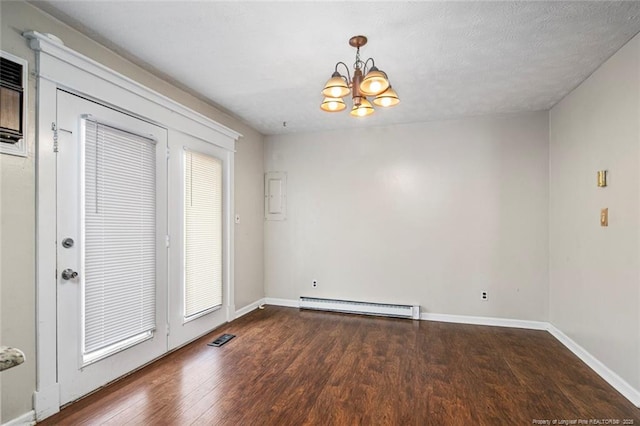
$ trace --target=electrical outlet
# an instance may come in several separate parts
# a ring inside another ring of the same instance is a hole
[[[316,288],[318,286],[318,282],[315,278],[313,281],[312,279],[312,287]]]
[[[488,299],[488,293],[486,291],[482,291],[481,294],[481,300],[483,301],[487,301]]]

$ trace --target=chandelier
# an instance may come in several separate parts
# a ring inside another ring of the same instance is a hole
[[[336,112],[343,111],[347,107],[342,97],[351,94],[353,104],[350,114],[356,117],[363,117],[373,113],[374,109],[367,97],[371,97],[375,105],[383,107],[391,107],[397,105],[400,101],[397,94],[390,84],[386,73],[376,67],[372,57],[363,62],[360,58],[360,48],[367,43],[367,37],[358,34],[349,40],[349,44],[357,49],[352,79],[348,67],[344,62],[338,62],[333,73],[322,91],[324,98],[320,107],[325,112]],[[337,70],[341,64],[346,71],[346,77]]]

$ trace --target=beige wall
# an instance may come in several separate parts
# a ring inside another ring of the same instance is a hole
[[[235,199],[236,213],[240,215],[240,223],[235,225],[235,307],[239,309],[264,297],[263,270],[263,176],[264,172],[263,165],[263,138],[246,126],[241,131],[245,136],[236,144],[235,167]],[[248,134],[250,130],[254,135]]]
[[[235,211],[241,215],[241,223],[236,226],[235,251],[235,308],[240,308],[263,297],[262,187],[263,173],[263,136],[245,124],[147,72],[27,3],[1,1],[0,5],[1,27],[1,49],[29,61],[30,72],[34,66],[34,55],[20,34],[27,29],[57,35],[70,47],[143,84],[243,134],[237,145],[235,183]],[[2,252],[0,275],[1,283],[1,344],[19,347],[25,351],[28,361],[21,366],[1,373],[2,412],[0,422],[5,422],[32,410],[32,395],[35,389],[35,203],[34,129],[35,121],[34,108],[35,84],[32,76],[30,80],[29,123],[28,139],[30,154],[28,158],[0,155],[0,216],[0,248]]]
[[[26,362],[22,365],[0,373],[0,389],[2,400],[0,422],[6,422],[31,410],[36,377],[35,364],[35,164],[34,159],[35,97],[35,80],[30,75],[29,79],[28,120],[27,139],[29,155],[27,158],[0,154],[0,291],[2,295],[0,301],[0,315],[1,319],[0,344],[17,347],[25,352]],[[0,2],[1,31],[0,35],[1,49],[29,61],[29,72],[34,70],[33,54],[19,35],[17,28],[26,17],[15,13],[17,4]]]
[[[302,295],[364,301],[420,304],[423,312],[500,317],[543,321],[547,319],[548,287],[547,263],[548,259],[548,120],[546,111],[511,116],[468,119],[341,131],[266,137],[265,171],[288,172],[287,221],[265,221],[265,289],[267,297],[295,299]],[[489,301],[481,302],[480,293],[488,290]],[[312,288],[312,279],[319,280],[318,288]]]
[[[634,387],[640,390],[640,253],[639,249],[640,209],[639,203],[640,185],[640,36],[636,36],[583,83],[550,111],[550,321],[567,335]],[[609,187],[601,188],[596,187],[596,171],[602,169],[610,171]],[[609,228],[599,227],[599,209],[609,207]]]

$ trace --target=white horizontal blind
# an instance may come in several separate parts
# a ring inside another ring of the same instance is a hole
[[[185,319],[200,314],[222,304],[222,164],[220,160],[207,155],[185,150],[184,154],[185,162],[185,211],[185,240],[184,244],[185,256]]]
[[[85,355],[98,351],[104,352],[142,334],[150,334],[155,327],[156,247],[156,183],[155,142],[151,139],[90,120],[85,120],[84,157],[84,261],[83,286],[84,330],[83,351]]]

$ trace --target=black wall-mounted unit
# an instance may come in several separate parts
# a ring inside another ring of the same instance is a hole
[[[0,142],[7,143],[17,143],[23,138],[24,128],[23,130],[24,122],[23,112],[24,94],[23,65],[14,62],[0,56]]]

